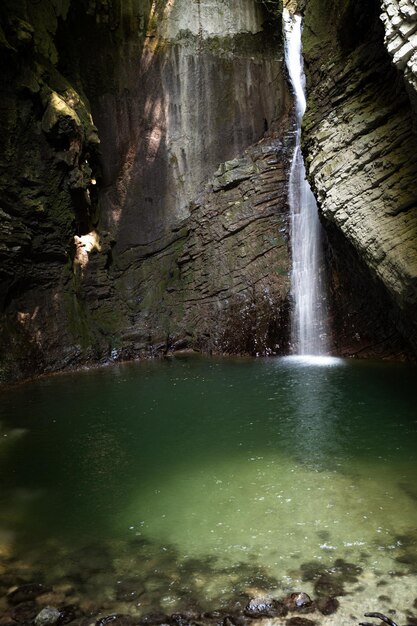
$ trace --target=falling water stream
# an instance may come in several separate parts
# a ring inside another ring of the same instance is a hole
[[[296,123],[294,152],[291,165],[289,187],[289,200],[291,219],[291,244],[293,268],[291,278],[293,304],[291,333],[294,352],[301,355],[323,355],[328,352],[325,307],[324,308],[325,295],[321,273],[323,266],[322,237],[322,229],[319,221],[316,201],[307,180],[301,147],[301,121],[306,108],[305,79],[303,68],[301,37],[302,24],[300,15],[291,15],[285,8],[284,13],[284,29],[286,42],[285,51],[286,63],[295,98]]]

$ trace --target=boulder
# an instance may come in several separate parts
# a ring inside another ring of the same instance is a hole
[[[75,110],[68,105],[56,92],[51,92],[49,97],[48,104],[42,119],[42,129],[46,134],[50,134],[55,130],[57,126],[60,126],[60,133],[71,134],[76,133],[81,134],[82,130],[81,120]]]

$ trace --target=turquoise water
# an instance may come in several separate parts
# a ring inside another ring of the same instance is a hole
[[[0,556],[12,563],[23,563],[46,580],[76,583],[81,595],[140,613],[155,609],[176,610],[186,604],[205,608],[221,605],[242,593],[303,588],[311,591],[315,575],[340,559],[358,565],[357,593],[381,582],[393,586],[397,578],[415,585],[417,569],[417,371],[415,367],[339,360],[279,359],[242,360],[187,358],[123,365],[81,373],[51,377],[1,393],[0,428]]]

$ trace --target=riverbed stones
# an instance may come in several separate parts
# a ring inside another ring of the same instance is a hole
[[[241,615],[237,615],[229,616],[229,615],[224,618],[222,622],[221,621],[222,626],[247,626],[248,622],[247,618]]]
[[[167,623],[168,617],[163,613],[151,613],[144,615],[140,618],[139,623],[142,626],[159,626],[162,624]]]
[[[35,618],[34,622],[35,626],[55,626],[60,619],[61,615],[60,611],[54,607],[47,606],[41,610]]]
[[[59,612],[60,610],[59,626],[64,626],[70,623],[81,616],[82,614],[78,606],[73,604],[61,607],[60,606]]]
[[[288,612],[287,607],[281,602],[277,600],[268,598],[252,598],[244,610],[245,615],[254,619],[264,617],[280,617],[285,616]]]
[[[313,602],[310,597],[306,593],[302,592],[295,592],[286,597],[283,601],[284,605],[288,608],[289,611],[299,611],[314,610]]]
[[[331,615],[335,613],[339,607],[339,601],[335,598],[323,596],[316,601],[316,606],[319,611],[324,615]]]
[[[124,579],[118,584],[116,594],[116,599],[120,601],[134,602],[146,592],[146,588],[143,582],[136,577]]]
[[[336,578],[329,575],[324,574],[319,577],[314,584],[314,590],[317,596],[324,597],[334,597],[344,595],[344,587],[342,582]]]
[[[46,593],[51,591],[51,588],[44,585],[40,583],[28,583],[12,589],[8,592],[7,597],[9,603],[13,605],[33,600],[39,596]]]
[[[187,611],[180,613],[172,613],[169,619],[169,623],[173,626],[189,626],[199,619],[200,615],[194,611]]]
[[[298,617],[293,617],[286,620],[286,623],[285,621],[286,626],[315,626],[316,622],[312,620],[302,617],[300,617],[296,616]]]
[[[32,622],[36,616],[39,612],[39,608],[34,601],[28,601],[20,603],[13,607],[10,611],[10,615],[12,619],[16,622],[21,623],[25,623]]]
[[[129,615],[117,614],[112,614],[99,618],[96,622],[96,626],[132,626],[134,622],[133,618]]]

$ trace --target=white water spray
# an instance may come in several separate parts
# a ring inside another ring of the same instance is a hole
[[[325,299],[325,292],[322,282],[321,273],[323,266],[322,237],[322,229],[319,221],[316,201],[306,178],[305,168],[301,148],[301,121],[306,108],[305,79],[303,67],[301,37],[302,29],[301,16],[292,15],[284,8],[285,58],[295,97],[296,114],[295,147],[290,171],[289,192],[289,200],[291,219],[291,240],[292,262],[291,286],[293,305],[291,324],[291,338],[294,352],[301,355],[322,355],[328,352],[326,315],[324,303]]]

